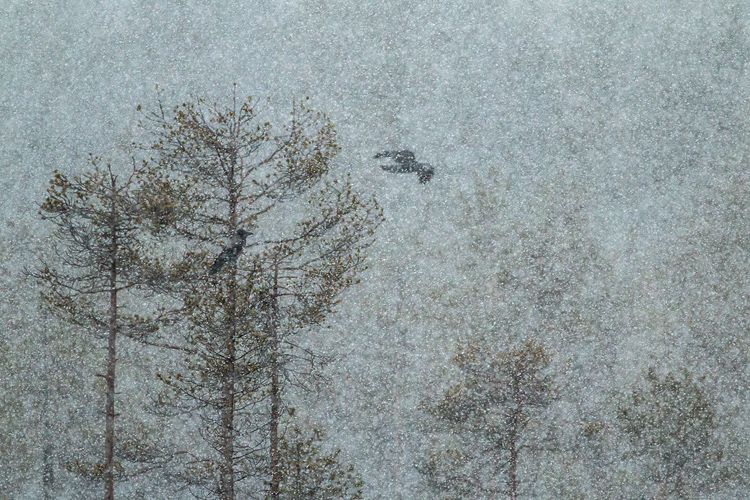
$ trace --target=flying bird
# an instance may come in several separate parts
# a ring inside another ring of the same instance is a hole
[[[213,263],[209,271],[209,275],[215,275],[227,264],[234,265],[242,252],[248,235],[253,234],[240,228],[232,238],[229,243],[222,251]]]
[[[434,168],[429,164],[417,162],[413,152],[406,150],[400,151],[384,151],[379,153],[374,156],[375,159],[386,158],[392,158],[396,164],[380,165],[383,170],[394,173],[417,173],[420,183],[427,183],[434,176]]]

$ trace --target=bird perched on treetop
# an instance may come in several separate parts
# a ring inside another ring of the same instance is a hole
[[[374,156],[375,160],[383,157],[392,158],[397,164],[381,165],[381,169],[394,173],[417,173],[420,183],[426,183],[434,176],[434,168],[429,164],[417,162],[413,152],[406,150],[400,151],[384,151],[379,153]]]
[[[253,234],[240,228],[232,238],[229,243],[222,251],[213,263],[209,271],[209,275],[215,275],[227,264],[234,265],[242,252],[245,244],[247,236]]]

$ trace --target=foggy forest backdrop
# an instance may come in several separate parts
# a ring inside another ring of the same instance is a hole
[[[0,14],[0,278],[0,498],[101,498],[104,434],[106,334],[77,327],[41,304],[39,282],[29,276],[56,259],[54,226],[39,213],[55,170],[70,179],[90,171],[89,154],[104,158],[123,178],[152,153],[133,146],[154,140],[138,120],[198,97],[230,107],[234,93],[261,101],[264,119],[279,127],[301,99],[332,120],[337,149],[320,181],[347,180],[360,200],[376,199],[384,217],[361,252],[366,257],[350,287],[342,287],[324,321],[296,331],[295,343],[325,361],[311,376],[288,388],[288,439],[297,425],[306,437],[295,442],[318,453],[322,470],[340,470],[348,486],[333,498],[465,498],[739,498],[750,495],[750,369],[750,240],[749,101],[750,6],[743,2],[562,1],[440,2],[359,1],[231,2],[164,1],[100,2],[8,1]],[[168,389],[157,374],[183,362],[169,351],[119,337],[116,426],[167,454],[208,447],[196,416],[176,415],[159,405]],[[184,466],[172,463],[117,480],[114,498],[186,498],[218,491],[187,485]],[[382,150],[410,149],[436,170],[429,183],[383,171],[373,156]],[[237,266],[251,270],[256,242],[305,217],[309,208],[284,201],[282,210],[249,240]],[[258,474],[243,481],[236,497],[265,498],[271,486],[262,460]],[[206,269],[231,236],[230,231],[201,242]],[[512,392],[518,373],[529,373],[527,391]],[[518,420],[502,420],[512,399]],[[511,427],[521,433],[515,449],[507,433]]]

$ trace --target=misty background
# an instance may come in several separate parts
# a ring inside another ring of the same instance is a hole
[[[456,374],[450,360],[464,343],[478,339],[504,347],[533,336],[549,346],[565,391],[548,418],[570,444],[583,423],[610,419],[614,400],[638,382],[647,368],[689,370],[715,399],[721,423],[716,429],[738,473],[700,498],[741,498],[748,495],[748,366],[750,294],[750,174],[748,167],[750,4],[724,1],[519,1],[405,2],[396,0],[253,2],[4,0],[0,15],[0,425],[0,498],[39,498],[45,452],[62,461],[86,443],[79,435],[101,406],[93,359],[102,351],[74,334],[66,334],[38,309],[38,292],[21,274],[49,244],[50,229],[36,214],[52,172],[83,173],[89,152],[127,165],[134,141],[143,141],[137,108],[157,109],[157,85],[167,106],[180,104],[191,94],[226,103],[236,82],[239,94],[270,99],[269,114],[284,118],[295,101],[309,95],[312,108],[325,112],[336,126],[341,148],[333,174],[350,174],[358,192],[378,198],[385,215],[360,283],[346,292],[325,330],[311,332],[304,340],[332,357],[322,390],[298,393],[302,415],[326,430],[328,443],[363,475],[365,499],[431,498],[416,468],[432,438],[420,402],[440,395]],[[616,452],[599,464],[567,444],[554,458],[533,457],[524,476],[539,487],[527,498],[628,498],[623,487],[641,473],[638,463],[624,463]],[[383,149],[410,149],[437,171],[428,184],[382,171],[372,156]],[[136,374],[157,357],[123,341],[123,358]],[[50,415],[61,438],[53,451],[43,449],[50,437],[39,423]],[[122,391],[146,391],[125,367]],[[76,497],[69,489],[58,498]]]

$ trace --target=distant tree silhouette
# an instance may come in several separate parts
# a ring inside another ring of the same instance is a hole
[[[454,447],[433,449],[419,468],[430,489],[441,498],[498,498],[502,495],[511,500],[519,499],[518,467],[524,450],[537,447],[542,438],[534,436],[529,427],[539,412],[548,407],[557,396],[557,389],[549,369],[552,357],[543,344],[531,340],[519,346],[503,351],[495,351],[470,343],[452,362],[461,372],[461,381],[446,390],[441,400],[428,402],[422,406],[455,436]]]
[[[694,498],[697,491],[714,489],[730,478],[731,470],[724,461],[726,454],[718,437],[720,431],[716,408],[709,394],[688,370],[678,373],[669,372],[664,376],[658,375],[656,369],[650,367],[640,383],[618,402],[616,426],[630,440],[632,447],[630,455],[646,466],[645,476],[648,482],[657,486],[660,495],[672,498]]]

